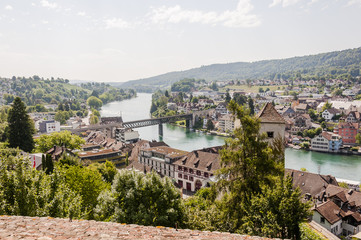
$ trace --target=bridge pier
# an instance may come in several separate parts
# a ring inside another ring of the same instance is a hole
[[[186,128],[188,128],[188,129],[193,127],[192,124],[192,119],[187,119],[186,122]]]
[[[159,134],[159,136],[163,136],[163,126],[161,122],[158,126]]]

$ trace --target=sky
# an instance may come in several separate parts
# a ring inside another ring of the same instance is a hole
[[[101,0],[0,0],[0,77],[23,76],[27,77],[35,75],[46,78],[55,77],[77,80],[108,82],[121,82],[149,77],[173,71],[180,71],[216,63],[245,62],[301,56],[361,47],[361,0]]]

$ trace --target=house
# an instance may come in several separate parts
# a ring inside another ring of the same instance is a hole
[[[260,120],[261,125],[260,129],[260,133],[266,133],[268,138],[267,141],[273,141],[274,138],[279,137],[284,138],[285,134],[285,127],[286,123],[284,119],[276,110],[272,104],[273,103],[266,103],[262,109],[257,115],[257,116]]]
[[[339,152],[341,148],[343,145],[342,137],[340,135],[329,132],[324,131],[319,135],[315,137],[311,140],[311,149],[315,151],[328,152]]]
[[[359,125],[358,123],[344,122],[340,122],[334,129],[333,131],[334,133],[339,135],[342,137],[343,143],[352,145],[356,143],[356,135],[358,134],[359,130]]]
[[[322,117],[327,121],[333,120],[332,119],[332,118],[338,115],[340,115],[340,111],[335,108],[329,108],[331,109],[327,109],[322,112]]]
[[[340,211],[340,209],[335,203],[331,201],[328,201],[314,208],[313,213],[312,220],[313,220],[318,223],[329,231],[335,235],[339,236],[342,232],[342,219]]]
[[[334,234],[338,236],[340,235],[347,236],[351,235],[356,234],[361,231],[361,193],[357,192],[352,189],[348,189],[337,186],[332,185],[328,185],[326,189],[322,193],[322,202],[319,206],[317,203],[313,211],[313,220],[319,223],[325,227]],[[340,224],[341,219],[341,226]]]
[[[336,178],[330,175],[323,175],[309,172],[291,169],[286,168],[285,171],[285,175],[289,175],[291,177],[293,186],[295,188],[299,187],[301,191],[303,198],[304,202],[305,201],[311,200],[318,197],[320,193],[326,189],[328,185],[333,185],[338,186],[338,184]]]
[[[53,120],[49,120],[47,121],[43,121],[39,122],[39,132],[44,133],[48,133],[59,132],[60,130],[60,122]]]
[[[297,115],[294,119],[294,124],[291,130],[291,131],[293,134],[297,134],[298,132],[302,132],[311,128],[312,126],[311,118],[310,118],[309,114],[299,114],[301,115]]]
[[[310,109],[309,105],[304,103],[300,103],[300,104],[294,106],[294,110],[296,113],[300,113],[303,114],[308,112],[308,109]]]
[[[221,115],[228,114],[229,114],[229,112],[227,108],[227,104],[228,103],[222,102],[220,103],[219,103],[215,109],[216,113],[219,114],[223,114]]]
[[[173,163],[175,168],[175,173],[174,177],[179,186],[189,191],[195,191],[199,190],[202,186],[209,186],[209,182],[213,181],[212,179],[214,172],[220,168],[220,158],[219,154],[200,150],[196,150],[189,153],[183,157],[179,159]]]
[[[54,161],[58,161],[60,157],[64,154],[75,156],[75,154],[70,150],[65,147],[61,146],[55,146],[55,145],[46,152],[46,154],[52,155],[51,156],[53,160]]]
[[[357,123],[360,122],[361,116],[361,114],[357,111],[351,111],[346,115],[345,120],[345,122],[353,123]]]
[[[173,148],[166,146],[160,146],[158,147],[154,147],[145,149],[141,149],[138,158],[138,162],[144,166],[148,166],[153,170],[157,172],[162,176],[167,176],[175,179],[175,168],[173,164],[176,161],[188,154],[189,152]]]
[[[279,106],[281,107],[276,106],[276,110],[284,117],[292,117],[297,113],[289,106]]]

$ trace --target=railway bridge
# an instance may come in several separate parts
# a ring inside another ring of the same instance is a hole
[[[84,127],[70,130],[71,132],[75,134],[79,134],[82,132],[89,130],[110,130],[111,132],[112,138],[114,135],[114,129],[117,128],[121,127],[126,128],[137,128],[150,126],[154,125],[158,125],[158,131],[160,136],[163,136],[163,123],[169,123],[182,120],[186,120],[186,126],[187,128],[191,128],[193,123],[193,114],[191,113],[189,114],[185,114],[163,117],[138,120],[125,122],[118,122],[120,121],[101,124],[103,123],[91,125]]]

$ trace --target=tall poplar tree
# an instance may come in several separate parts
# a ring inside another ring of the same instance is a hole
[[[25,105],[20,98],[21,97],[16,97],[13,102],[12,106],[9,111],[8,118],[8,127],[9,125],[8,139],[10,147],[14,148],[18,147],[24,151],[29,152],[33,151],[34,145],[33,135],[35,131],[34,125],[28,114],[27,114]]]

